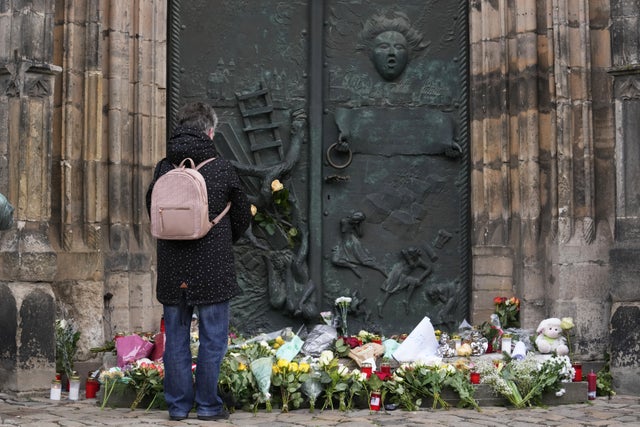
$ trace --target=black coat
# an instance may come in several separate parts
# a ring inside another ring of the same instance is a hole
[[[169,171],[187,157],[192,159],[196,165],[210,157],[217,158],[199,169],[205,180],[207,187],[210,218],[215,218],[225,207],[228,201],[231,201],[231,209],[219,223],[215,225],[205,237],[195,240],[157,240],[157,300],[165,305],[175,305],[186,302],[190,306],[223,302],[228,300],[239,293],[240,289],[237,283],[232,243],[241,237],[250,224],[251,218],[250,205],[240,183],[239,177],[230,162],[220,157],[215,149],[213,141],[203,132],[186,128],[177,128],[167,144],[167,157],[159,162],[156,166],[153,180],[149,187],[146,197],[147,210],[150,210],[152,190],[157,178]],[[186,291],[180,288],[184,282],[187,286]]]

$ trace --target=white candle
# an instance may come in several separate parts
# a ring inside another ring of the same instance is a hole
[[[502,352],[507,353],[509,356],[511,353],[511,344],[512,340],[510,336],[506,335],[505,334],[502,338],[501,347]]]

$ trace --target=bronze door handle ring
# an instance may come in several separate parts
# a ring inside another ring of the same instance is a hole
[[[351,164],[353,156],[352,152],[348,147],[347,150],[348,154],[348,158],[346,162],[343,164],[337,164],[333,161],[332,156],[332,151],[333,151],[337,148],[338,144],[337,142],[331,145],[328,149],[326,153],[326,157],[328,162],[333,168],[338,169],[343,169],[347,167]],[[335,150],[338,151],[340,150]]]

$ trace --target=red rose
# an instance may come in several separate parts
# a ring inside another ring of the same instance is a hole
[[[341,337],[342,340],[352,349],[358,347],[362,345],[362,343],[358,338],[353,336],[348,336],[350,337]]]

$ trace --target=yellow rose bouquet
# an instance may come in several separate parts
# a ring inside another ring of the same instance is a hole
[[[285,359],[279,359],[272,367],[272,375],[271,382],[273,386],[280,388],[282,403],[281,412],[288,412],[291,406],[298,409],[303,400],[301,389],[302,384],[307,380],[311,366],[305,362],[289,361]]]

